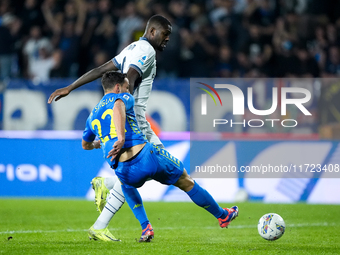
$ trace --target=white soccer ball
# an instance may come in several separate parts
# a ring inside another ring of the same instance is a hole
[[[264,215],[259,219],[258,226],[258,231],[261,237],[267,240],[272,241],[279,239],[284,233],[285,231],[285,223],[282,217],[279,215],[275,213],[269,213]]]

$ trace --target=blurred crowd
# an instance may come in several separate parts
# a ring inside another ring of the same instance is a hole
[[[165,51],[157,55],[157,77],[315,77],[340,77],[340,1],[326,0],[173,0],[137,0],[133,1],[117,0],[0,0],[0,80],[11,77],[27,78],[37,82],[45,82],[54,77],[77,77],[89,70],[108,61],[131,42],[142,37],[147,20],[154,14],[160,14],[168,18],[174,25],[169,43]]]

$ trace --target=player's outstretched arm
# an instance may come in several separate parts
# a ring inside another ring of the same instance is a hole
[[[72,91],[77,88],[85,84],[95,80],[103,75],[105,72],[110,71],[117,71],[118,69],[113,63],[111,60],[104,64],[87,72],[70,85],[66,87],[59,89],[55,90],[50,96],[48,100],[49,105],[55,98],[55,102],[66,96]]]
[[[126,114],[126,110],[125,105],[123,101],[118,99],[115,103],[113,109],[113,119],[116,130],[118,140],[114,143],[113,148],[108,154],[107,158],[113,157],[110,160],[113,161],[115,157],[116,157],[123,146],[125,142],[125,128]]]

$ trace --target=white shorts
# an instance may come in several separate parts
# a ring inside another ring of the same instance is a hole
[[[134,109],[136,114],[136,118],[138,125],[142,132],[146,137],[149,142],[154,144],[158,146],[159,147],[164,148],[164,146],[158,137],[151,128],[150,124],[146,119],[145,115],[145,111],[140,107],[135,107]]]

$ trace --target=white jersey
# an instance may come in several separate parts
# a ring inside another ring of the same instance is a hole
[[[156,52],[147,39],[142,37],[139,41],[135,41],[122,50],[120,54],[113,58],[112,60],[116,67],[123,73],[127,73],[130,67],[134,69],[141,75],[141,80],[137,80],[134,91],[133,95],[135,99],[135,106],[144,108],[144,112],[145,111],[152,88],[153,81],[156,74]]]
[[[148,42],[146,38],[141,37],[139,41],[136,41],[132,43],[125,48],[115,57],[112,60],[116,67],[123,73],[128,73],[129,68],[133,68],[140,74],[140,78],[136,81],[134,90],[133,95],[135,99],[135,106],[134,108],[138,124],[142,131],[147,137],[148,140],[156,144],[161,144],[160,140],[153,132],[150,127],[150,124],[146,120],[145,114],[148,100],[150,96],[152,88],[153,81],[156,74],[156,53],[152,45]]]

